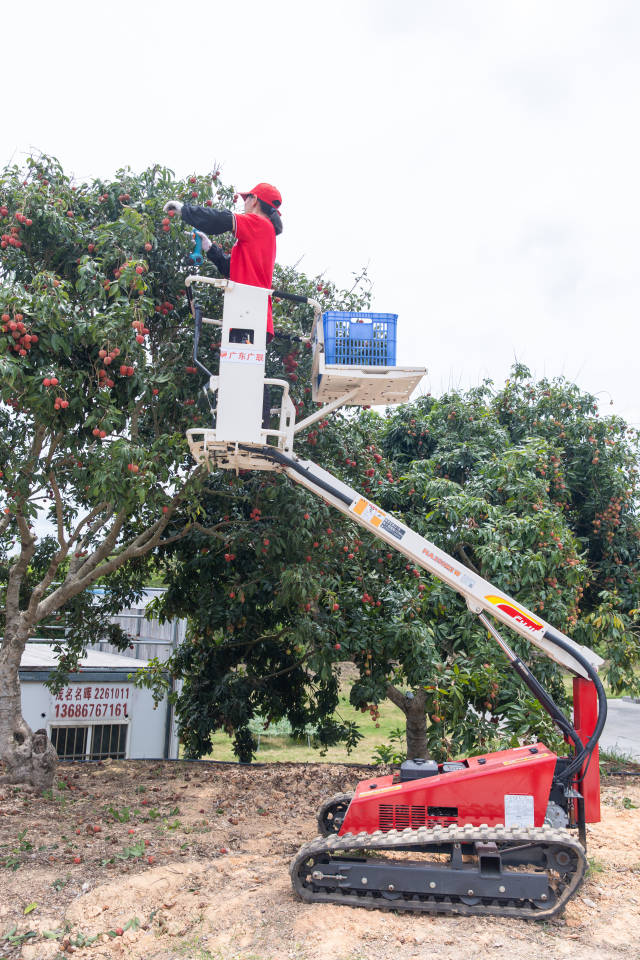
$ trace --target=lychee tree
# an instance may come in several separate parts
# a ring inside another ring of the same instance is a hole
[[[489,383],[466,393],[451,393],[438,398],[428,396],[402,408],[388,419],[382,447],[400,481],[393,492],[385,487],[382,503],[400,514],[408,524],[575,639],[597,650],[605,659],[604,675],[614,691],[639,692],[640,641],[635,613],[640,601],[640,523],[638,509],[638,434],[617,417],[600,417],[596,399],[565,379],[534,381],[526,367],[517,365],[503,388],[497,390]],[[486,721],[517,738],[534,732],[549,735],[547,720],[513,676],[509,675],[494,647],[468,614],[463,601],[438,583],[425,589],[423,615],[432,626],[439,655],[420,690],[410,692],[422,698],[429,723],[427,739],[434,754],[455,753],[475,738],[480,747],[488,743]],[[508,638],[561,703],[567,701],[557,666],[512,634]],[[460,694],[463,684],[474,709],[468,711]]]
[[[183,226],[161,212],[169,197],[231,204],[234,190],[221,184],[217,171],[180,180],[159,165],[136,175],[126,168],[109,181],[75,182],[52,157],[32,156],[21,166],[6,167],[0,175],[0,530],[3,563],[0,567],[0,757],[8,780],[47,787],[53,776],[55,755],[45,736],[35,737],[22,717],[18,670],[24,646],[38,624],[52,623],[64,608],[74,627],[53,682],[58,683],[73,669],[98,623],[140,587],[145,558],[172,540],[199,510],[202,474],[189,457],[184,431],[208,420],[195,401],[198,380],[191,362],[192,326],[184,294],[185,256],[191,245]],[[98,604],[76,599],[97,583],[109,589]],[[181,525],[172,522],[179,504]],[[217,300],[208,309],[220,312]]]
[[[168,592],[162,602],[165,614],[189,617],[188,637],[171,662],[173,672],[185,678],[177,706],[181,737],[191,757],[208,753],[210,733],[221,728],[233,735],[237,755],[247,761],[257,747],[249,724],[256,715],[269,722],[286,718],[297,735],[313,727],[318,745],[358,742],[358,728],[337,713],[340,662],[349,661],[357,667],[357,676],[349,691],[352,705],[377,719],[379,702],[389,697],[406,715],[407,750],[412,756],[447,755],[508,743],[515,736],[549,735],[548,719],[529,702],[454,593],[318,499],[284,477],[270,474],[235,476],[213,474],[207,483],[219,493],[234,490],[220,515],[220,499],[209,501],[209,529],[197,529],[172,548],[167,567]],[[406,477],[393,474],[382,443],[390,422],[370,411],[322,422],[300,444],[298,449],[403,518],[438,541],[449,522],[450,502],[439,511],[440,521],[425,525],[424,503]],[[442,497],[458,495],[457,509],[471,518],[480,512],[479,503],[444,483]],[[505,470],[519,470],[525,480],[532,480],[532,464],[515,456]],[[228,521],[216,547],[206,536],[219,520]],[[455,730],[453,737],[445,734],[445,723]],[[542,578],[538,570],[531,576],[541,586]],[[419,517],[411,512],[412,504],[423,511]],[[508,524],[498,508],[494,515]]]

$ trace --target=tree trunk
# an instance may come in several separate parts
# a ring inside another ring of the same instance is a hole
[[[387,697],[405,713],[406,721],[407,759],[413,759],[420,758],[431,759],[427,746],[426,701],[426,693],[421,689],[414,693],[404,694],[393,685],[387,684]]]
[[[33,732],[22,717],[20,684],[18,671],[26,640],[5,634],[0,653],[0,760],[4,765],[4,776],[0,777],[0,782],[29,785],[39,792],[52,786],[56,771],[57,755],[43,728]]]

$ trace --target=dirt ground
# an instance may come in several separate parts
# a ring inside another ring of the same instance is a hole
[[[603,821],[589,829],[590,876],[561,918],[545,923],[495,919],[434,918],[302,903],[293,895],[288,874],[289,861],[302,843],[316,835],[315,812],[322,799],[353,788],[358,779],[374,774],[351,767],[320,764],[253,767],[109,761],[95,765],[61,765],[59,786],[43,798],[6,788],[0,789],[0,958],[99,958],[162,960],[475,960],[559,960],[563,958],[640,960],[640,777],[608,777],[603,784]]]

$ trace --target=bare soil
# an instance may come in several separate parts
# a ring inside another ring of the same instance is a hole
[[[354,788],[357,780],[374,772],[330,764],[273,764],[253,767],[112,761],[96,765],[60,765],[60,786],[43,798],[7,788],[0,792],[0,958],[109,958],[157,960],[408,960],[511,960],[640,958],[640,778],[608,776],[603,785],[603,821],[589,829],[590,876],[561,918],[545,923],[492,919],[435,918],[301,903],[292,892],[288,872],[289,861],[302,843],[316,835],[315,811],[323,799]]]

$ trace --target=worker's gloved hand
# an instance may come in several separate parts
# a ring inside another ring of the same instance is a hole
[[[163,210],[166,214],[167,213],[172,210],[179,214],[181,213],[182,208],[183,204],[179,201],[175,200],[170,200],[164,205]]]
[[[195,232],[200,238],[202,242],[202,249],[205,254],[211,247],[212,243],[208,236],[201,231],[197,230]]]

